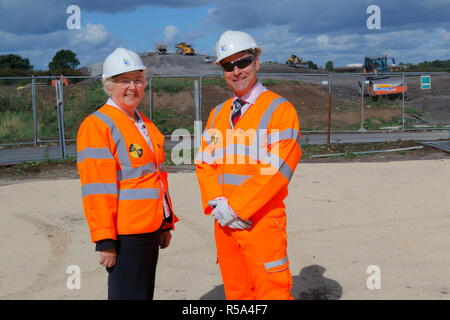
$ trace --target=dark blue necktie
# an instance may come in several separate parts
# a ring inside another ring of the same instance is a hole
[[[241,109],[246,103],[245,101],[240,99],[236,99],[233,103],[234,106],[233,111],[231,118],[233,125],[234,126],[237,122],[239,119],[241,115]]]

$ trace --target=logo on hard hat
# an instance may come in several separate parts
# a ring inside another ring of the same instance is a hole
[[[227,46],[225,45],[220,45],[220,49],[221,51],[225,51],[227,48]]]
[[[129,60],[125,58],[123,58],[123,64],[127,66],[130,66],[131,64],[130,60]]]
[[[129,152],[131,156],[131,157],[136,158],[140,158],[143,154],[143,150],[141,146],[137,144],[131,144],[129,148]]]

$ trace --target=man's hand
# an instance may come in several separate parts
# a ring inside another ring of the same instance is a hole
[[[116,252],[115,248],[110,248],[112,249],[107,249],[103,251],[100,251],[100,259],[99,261],[100,265],[104,266],[105,267],[112,267],[115,265],[116,261]]]
[[[237,229],[246,229],[251,227],[251,221],[245,221],[239,218],[238,216],[228,204],[227,198],[221,197],[222,198],[217,198],[208,202],[208,205],[214,208],[212,214],[223,228],[226,226],[230,228]]]
[[[159,244],[161,249],[164,249],[168,247],[170,243],[171,239],[171,231],[169,230],[167,231],[165,231],[161,232],[160,238],[160,242]]]

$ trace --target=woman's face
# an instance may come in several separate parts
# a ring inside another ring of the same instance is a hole
[[[109,86],[108,90],[113,101],[122,108],[128,111],[134,111],[143,98],[145,89],[147,82],[143,71],[133,71],[125,73],[113,77],[111,86]]]

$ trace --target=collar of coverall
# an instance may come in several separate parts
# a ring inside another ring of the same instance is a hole
[[[139,112],[135,111],[135,114],[138,120],[135,119],[130,116],[125,110],[115,103],[113,99],[109,98],[107,102],[105,103],[108,105],[110,105],[120,110],[126,114],[129,118],[133,120],[133,122],[143,122],[143,120],[139,114]]]

